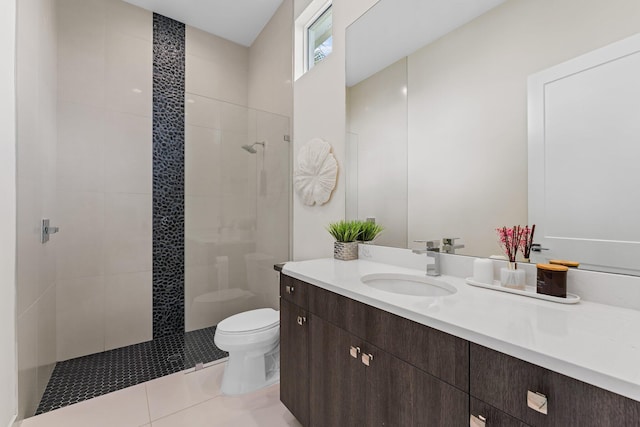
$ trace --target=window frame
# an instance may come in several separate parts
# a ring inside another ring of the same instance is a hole
[[[311,18],[305,26],[304,24],[303,33],[304,55],[304,73],[310,70],[317,64],[314,60],[314,52],[310,48],[310,43],[309,32],[312,26],[318,22],[322,17],[332,9],[332,1],[329,1],[322,6]],[[333,14],[331,20],[331,38],[333,35]],[[319,63],[323,61],[322,60],[317,62]]]

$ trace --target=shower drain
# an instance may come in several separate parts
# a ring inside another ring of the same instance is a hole
[[[182,356],[179,354],[175,354],[168,356],[167,359],[168,362],[177,362],[182,360]]]

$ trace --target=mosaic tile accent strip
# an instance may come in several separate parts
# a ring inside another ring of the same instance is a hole
[[[197,362],[207,363],[227,357],[228,353],[221,350],[214,344],[215,326],[187,333],[173,335],[142,343],[57,363],[42,398],[35,415],[37,415],[82,401],[187,369],[194,367]]]
[[[153,19],[153,337],[158,338],[184,332],[184,228],[185,122],[185,25],[179,22],[155,13]]]

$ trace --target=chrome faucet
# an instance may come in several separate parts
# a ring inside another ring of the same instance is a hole
[[[438,240],[429,241],[423,240],[416,240],[413,242],[420,243],[425,243],[426,246],[425,249],[413,249],[412,252],[418,254],[426,254],[430,258],[434,258],[434,263],[427,263],[426,268],[426,276],[440,276],[440,241]]]
[[[453,243],[460,238],[443,238],[442,241],[443,245],[442,246],[442,251],[443,253],[454,254],[456,249],[461,249],[465,247],[465,245],[461,244],[457,244]]]

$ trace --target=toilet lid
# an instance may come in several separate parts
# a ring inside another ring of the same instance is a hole
[[[267,329],[279,324],[279,312],[270,308],[263,308],[240,313],[229,317],[221,321],[217,326],[218,331],[230,333],[238,333],[249,332],[263,329]]]

